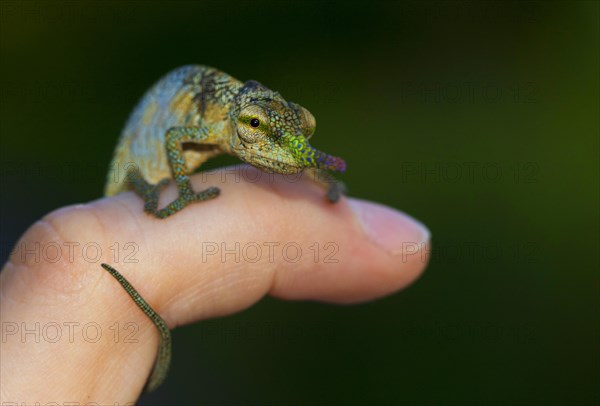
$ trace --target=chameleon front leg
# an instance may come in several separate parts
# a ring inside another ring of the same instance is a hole
[[[208,200],[214,198],[219,195],[220,191],[217,187],[211,187],[197,193],[193,191],[187,171],[185,158],[183,154],[183,143],[188,142],[201,143],[207,141],[209,137],[208,130],[202,127],[173,127],[166,132],[166,150],[172,173],[177,185],[179,193],[179,197],[169,204],[164,208],[159,210],[158,205],[159,194],[162,187],[168,183],[168,179],[161,180],[158,184],[154,185],[148,183],[138,171],[134,170],[129,173],[129,183],[138,194],[144,199],[146,212],[152,214],[161,219],[171,216],[181,210],[192,202]]]
[[[326,198],[329,202],[333,203],[337,203],[341,197],[343,195],[347,193],[347,189],[346,185],[342,182],[336,179],[331,175],[327,172],[323,170],[314,168],[305,169],[305,173],[309,176],[309,178],[325,188],[327,190],[326,194]]]
[[[171,333],[166,323],[156,311],[146,302],[132,285],[116,269],[104,263],[100,265],[114,277],[136,304],[150,319],[156,326],[160,334],[160,342],[156,358],[152,372],[146,384],[146,391],[152,391],[162,384],[166,377],[169,369],[172,353],[172,342]]]

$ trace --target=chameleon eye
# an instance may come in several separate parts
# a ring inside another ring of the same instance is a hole
[[[256,142],[264,138],[268,134],[269,130],[265,125],[268,121],[268,116],[265,110],[261,106],[255,105],[248,105],[241,109],[239,113],[238,120],[236,127],[238,135],[246,144]]]

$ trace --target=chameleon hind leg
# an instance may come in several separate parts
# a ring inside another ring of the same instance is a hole
[[[158,184],[154,185],[147,182],[139,172],[135,170],[129,173],[129,183],[138,194],[144,199],[146,212],[162,219],[170,216],[178,212],[193,202],[208,200],[217,197],[221,191],[216,187],[211,187],[199,192],[193,192],[187,171],[185,158],[183,154],[183,142],[203,143],[209,139],[208,131],[202,127],[173,127],[166,132],[166,150],[173,177],[178,187],[179,196],[163,209],[158,209],[158,202],[160,190],[168,183],[168,179],[161,180]]]
[[[156,358],[152,372],[146,384],[146,391],[152,391],[162,384],[166,377],[169,369],[172,353],[172,344],[171,333],[166,323],[156,311],[146,302],[132,285],[116,269],[104,263],[100,265],[114,277],[136,304],[154,324],[157,328],[160,334],[160,342]]]

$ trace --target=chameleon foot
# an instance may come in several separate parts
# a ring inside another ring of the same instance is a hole
[[[188,192],[181,193],[179,197],[164,208],[159,210],[155,210],[152,214],[159,218],[163,219],[177,213],[191,203],[195,202],[208,200],[217,197],[220,193],[220,189],[216,187],[210,187],[203,191],[196,193],[191,192],[187,193]]]
[[[216,187],[211,187],[198,193],[194,193],[188,180],[183,182],[178,186],[179,192],[179,197],[164,208],[159,210],[158,207],[159,198],[161,190],[169,183],[169,179],[164,179],[155,185],[151,184],[144,179],[137,170],[133,170],[127,174],[129,185],[144,201],[144,211],[157,217],[163,219],[181,210],[193,202],[209,200],[218,196],[221,191]]]
[[[339,181],[334,181],[336,182],[332,183],[327,191],[326,196],[327,200],[332,203],[337,203],[341,197],[343,195],[347,194],[347,187],[343,182]]]
[[[152,391],[162,384],[167,375],[170,364],[172,352],[171,345],[172,341],[170,331],[167,325],[158,313],[146,302],[132,285],[116,269],[104,263],[100,265],[111,274],[119,283],[136,304],[151,320],[155,324],[160,334],[160,342],[155,363],[151,374],[146,384],[146,391]]]
[[[307,177],[318,184],[322,187],[326,189],[326,198],[329,202],[333,203],[337,203],[341,197],[343,195],[347,194],[347,189],[346,185],[342,182],[336,179],[331,175],[325,171],[318,169],[310,168],[304,171]]]

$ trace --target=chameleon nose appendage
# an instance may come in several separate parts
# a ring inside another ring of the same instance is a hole
[[[332,171],[345,172],[346,168],[346,164],[344,160],[338,157],[330,155],[315,149],[313,149],[315,152],[313,158],[315,161],[315,166],[320,169]]]
[[[314,148],[310,145],[305,137],[301,136],[289,136],[284,140],[297,160],[306,168],[313,167],[324,170],[343,172],[346,170],[346,164],[344,160],[338,157],[327,154]]]

